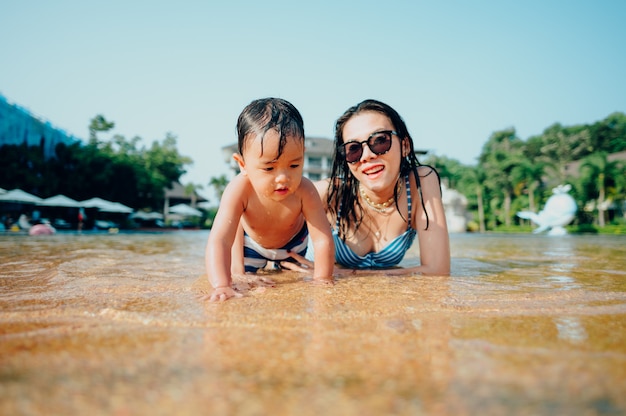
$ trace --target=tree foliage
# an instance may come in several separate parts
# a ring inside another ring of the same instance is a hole
[[[476,166],[469,166],[444,156],[431,156],[424,162],[437,167],[444,184],[463,193],[481,231],[519,220],[514,213],[519,209],[536,211],[550,197],[552,188],[565,182],[574,185],[573,195],[579,204],[579,212],[593,207],[592,219],[599,225],[610,219],[605,210],[607,206],[622,207],[626,198],[626,179],[625,162],[612,160],[612,154],[626,151],[626,114],[617,112],[591,125],[564,126],[556,123],[546,128],[541,134],[522,140],[513,128],[495,131],[484,144]],[[46,159],[41,146],[7,145],[0,147],[0,188],[19,188],[42,197],[62,194],[78,200],[84,200],[95,196],[121,202],[134,208],[151,208],[160,211],[164,200],[164,190],[184,175],[186,166],[193,162],[190,158],[179,154],[176,146],[177,138],[169,132],[162,141],[154,141],[146,147],[139,136],[129,139],[117,134],[106,140],[100,140],[98,135],[113,130],[115,123],[98,114],[89,124],[90,139],[87,144],[58,145],[54,158]],[[208,186],[214,188],[219,198],[228,183],[227,177],[223,175],[209,179]],[[580,161],[580,170],[572,171],[572,162]],[[201,189],[203,185],[189,184],[187,190]],[[580,215],[577,221],[585,221],[590,215]]]
[[[481,230],[496,227],[501,224],[509,225],[514,221],[522,221],[514,216],[518,209],[537,211],[551,194],[551,189],[559,184],[568,183],[574,185],[575,198],[579,203],[579,212],[594,206],[594,219],[600,227],[605,223],[606,208],[609,203],[616,207],[618,214],[626,199],[626,172],[622,161],[608,161],[611,154],[626,151],[626,114],[614,113],[604,119],[590,125],[563,126],[557,122],[545,129],[542,134],[531,137],[525,141],[519,138],[513,128],[494,132],[484,144],[476,166],[460,165],[457,161],[442,157],[431,156],[428,161],[440,171],[443,182],[452,184],[468,198],[468,209],[473,212]],[[572,163],[580,160],[580,171],[572,169]]]
[[[149,148],[141,145],[142,140],[139,136],[128,140],[123,135],[116,135],[107,141],[98,140],[98,133],[112,129],[114,125],[99,114],[89,123],[90,139],[87,144],[75,143],[71,145],[59,144],[55,150],[55,157],[45,160],[41,149],[37,146],[15,145],[7,145],[0,147],[0,187],[19,188],[42,197],[48,197],[60,194],[79,200],[97,197],[119,202],[134,208],[144,208],[161,209],[164,197],[164,189],[177,180],[185,173],[185,166],[192,163],[191,158],[180,155],[176,147],[176,137],[169,132],[162,141],[154,141]]]
[[[214,188],[216,194],[221,200],[221,197],[229,181],[226,175],[221,175],[217,177],[212,177],[210,180],[209,185]]]

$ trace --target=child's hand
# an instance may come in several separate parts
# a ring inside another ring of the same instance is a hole
[[[333,286],[334,284],[334,280],[331,276],[330,278],[313,278],[311,282],[316,285],[327,286]]]
[[[228,286],[216,287],[208,299],[210,303],[211,302],[222,302],[234,297],[238,298],[243,296],[242,294],[235,291],[232,287]]]

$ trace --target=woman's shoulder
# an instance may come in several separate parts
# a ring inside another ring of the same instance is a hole
[[[330,178],[325,178],[327,179],[324,179],[313,182],[313,184],[322,200],[326,200],[326,199],[328,192],[330,182]]]
[[[434,167],[430,165],[421,165],[417,167],[417,171],[420,178],[421,179],[432,175],[438,178],[438,173]]]
[[[411,183],[413,184],[433,181],[433,180],[438,183],[439,181],[439,175],[437,171],[433,166],[427,165],[418,165],[416,171],[410,173],[409,175]],[[416,181],[416,174],[419,178],[419,181]]]
[[[415,175],[411,175],[411,182],[412,188],[421,187],[423,191],[428,191],[436,189],[440,190],[441,183],[439,175],[437,171],[433,166],[427,165],[421,165],[417,167],[417,176],[419,177],[419,181],[416,180]]]

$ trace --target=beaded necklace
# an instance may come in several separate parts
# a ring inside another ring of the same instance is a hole
[[[394,198],[393,194],[387,201],[381,203],[377,203],[371,200],[365,192],[363,188],[360,188],[360,193],[362,197],[366,204],[376,211],[380,213],[386,213],[387,210],[394,201]]]

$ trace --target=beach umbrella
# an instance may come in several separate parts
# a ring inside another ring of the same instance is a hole
[[[111,206],[108,208],[100,211],[118,213],[131,213],[133,212],[133,208],[129,207],[118,202],[112,202]]]
[[[186,204],[179,204],[169,208],[169,213],[174,214],[178,214],[184,216],[193,216],[200,217],[202,216],[202,212]]]
[[[112,202],[96,197],[80,202],[81,206],[85,208],[98,208],[96,209],[108,208]]]
[[[0,195],[0,202],[9,202],[30,204],[34,204],[38,203],[42,201],[42,199],[34,195],[28,193],[19,189],[15,189]]]
[[[116,202],[109,201],[96,197],[81,202],[80,205],[85,208],[97,208],[99,211],[113,213],[129,213],[133,212],[133,209],[120,203]]]
[[[81,207],[81,203],[75,200],[70,198],[63,195],[57,195],[52,197],[44,199],[36,205],[54,207],[72,207],[76,208]]]
[[[143,220],[152,220],[163,219],[163,214],[156,212],[150,212],[138,211],[131,214],[131,218]]]
[[[215,207],[213,203],[209,201],[202,201],[204,202],[199,202],[197,205],[197,207],[203,209],[208,210]]]

